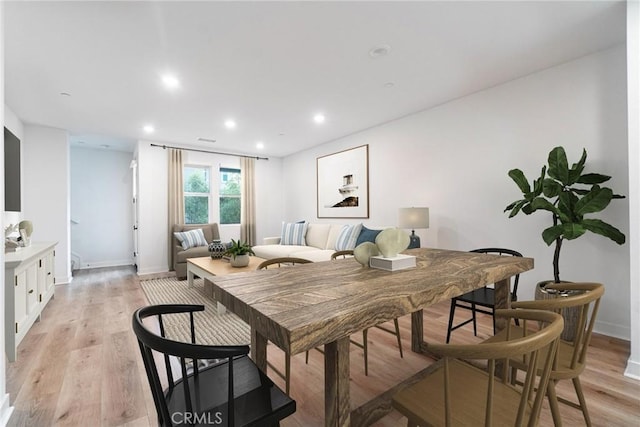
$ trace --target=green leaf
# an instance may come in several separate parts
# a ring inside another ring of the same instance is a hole
[[[543,192],[546,197],[551,198],[558,196],[562,190],[562,186],[556,181],[547,177],[543,182]]]
[[[569,185],[576,183],[580,179],[582,172],[584,169],[585,161],[586,163],[587,153],[583,147],[583,152],[581,157],[578,163],[574,163],[571,168],[569,172]]]
[[[539,209],[544,210],[551,211],[549,212],[555,213],[557,210],[555,206],[550,202],[546,199],[541,197],[537,197],[532,200],[530,204],[532,208],[532,211],[539,210]]]
[[[529,183],[527,179],[523,173],[520,169],[513,169],[508,172],[508,174],[513,180],[525,195],[531,191]]]
[[[556,147],[549,153],[548,162],[549,166],[548,171],[549,176],[559,181],[564,185],[569,185],[569,171],[568,164],[565,151],[562,147]]]
[[[620,245],[624,244],[626,239],[625,235],[616,228],[598,219],[585,219],[582,223],[585,228],[590,231],[608,238],[614,241]]]
[[[585,227],[580,223],[567,223],[562,225],[562,234],[565,239],[570,240],[576,239],[582,235],[587,231]]]
[[[577,202],[574,209],[577,215],[582,215],[592,213],[599,212],[608,206],[613,196],[612,190],[608,188],[602,188],[594,184],[591,191]]]
[[[526,205],[528,202],[525,200],[521,200],[520,202],[515,205],[511,212],[509,216],[509,218],[511,218],[518,214],[522,207]]]
[[[565,217],[562,218],[562,222],[569,222],[578,221],[582,218],[577,216],[575,210],[575,206],[578,201],[578,197],[570,191],[564,191],[560,193],[559,198],[558,209]]]
[[[542,232],[542,237],[545,242],[547,245],[551,245],[556,239],[562,236],[563,231],[563,227],[560,223],[560,225],[553,226],[546,229]]]
[[[599,184],[603,183],[607,181],[611,178],[610,176],[594,173],[585,174],[580,176],[576,182],[578,183],[591,185],[595,184]]]

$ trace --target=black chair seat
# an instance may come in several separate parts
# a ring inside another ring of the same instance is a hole
[[[473,322],[473,327],[474,335],[477,335],[477,329],[476,314],[477,312],[494,316],[495,302],[495,289],[486,286],[485,287],[473,290],[457,297],[452,298],[449,319],[446,342],[449,343],[452,331],[462,327],[469,323]],[[522,257],[522,254],[514,250],[502,248],[481,248],[469,252],[499,255]],[[472,311],[472,317],[454,326],[453,322],[456,308],[460,308]],[[519,279],[519,273],[515,278],[513,287],[511,291],[511,301],[517,300],[517,290]],[[495,317],[492,322],[495,335]]]
[[[279,420],[294,413],[296,409],[295,402],[286,395],[275,388],[274,383],[246,356],[241,356],[233,359],[234,386],[235,392],[234,413],[235,425],[250,426],[277,425]],[[228,392],[226,385],[228,381],[228,360],[223,362],[201,369],[197,381],[191,374],[188,378],[190,394],[193,400],[198,402],[198,422],[193,424],[197,426],[220,425],[225,426],[229,418],[227,414]],[[173,390],[164,392],[169,414],[185,414],[190,412],[186,405],[185,395],[181,379],[175,382]],[[182,415],[174,416],[174,421],[178,424]],[[209,384],[209,387],[202,387],[202,384]],[[215,386],[220,383],[224,386]]]
[[[204,426],[215,425],[232,427],[241,426],[277,426],[281,420],[294,413],[296,409],[296,403],[273,383],[254,363],[248,356],[249,347],[245,345],[235,346],[200,345],[195,343],[195,326],[193,313],[205,310],[203,305],[157,305],[139,308],[133,313],[132,326],[138,341],[158,416],[159,426],[187,425]],[[191,343],[174,341],[165,337],[163,316],[189,312],[191,336]],[[148,329],[142,319],[154,316],[157,320],[160,333]],[[160,374],[158,364],[165,365]]]

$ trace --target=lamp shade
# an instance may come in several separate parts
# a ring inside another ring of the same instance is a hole
[[[420,229],[429,228],[429,207],[413,207],[411,208],[399,208],[399,227],[407,229]]]

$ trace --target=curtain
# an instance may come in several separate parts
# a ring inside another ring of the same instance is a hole
[[[256,220],[255,209],[255,158],[241,158],[241,181],[242,185],[241,196],[241,218],[240,237],[241,241],[245,241],[252,246],[256,244],[256,228],[255,224]]]
[[[174,224],[184,224],[184,203],[183,180],[183,173],[182,150],[178,149],[169,149],[168,170],[168,227],[169,231],[168,238],[168,256],[169,270],[173,270],[173,228]]]

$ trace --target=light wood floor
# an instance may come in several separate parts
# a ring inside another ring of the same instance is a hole
[[[57,425],[82,426],[143,426],[156,425],[156,416],[138,349],[130,324],[130,316],[135,309],[147,304],[135,273],[129,268],[82,270],[75,275],[72,284],[57,286],[55,297],[43,312],[42,321],[35,324],[19,347],[17,361],[7,365],[7,388],[15,409],[9,425],[30,427]],[[596,335],[589,352],[588,367],[581,377],[594,426],[640,426],[640,382],[623,377],[623,373],[629,354],[628,342]],[[353,345],[351,352],[351,396],[353,405],[358,406],[403,379],[432,363],[430,358],[410,352],[410,318],[406,316],[401,319],[404,353],[404,359],[400,358],[394,336],[373,328],[369,334],[369,376],[364,376],[362,350]],[[282,423],[284,427],[296,426],[307,427],[323,425],[323,355],[313,350],[308,366],[304,361],[304,354],[293,356],[291,395],[297,402],[297,412]],[[438,304],[425,312],[425,337],[427,341],[444,341],[449,304]],[[452,342],[474,342],[490,335],[490,318],[481,319],[479,338],[474,338],[471,330],[461,329],[454,333]],[[584,425],[581,412],[561,404],[561,413],[566,426]],[[405,420],[394,412],[375,424],[381,426],[405,426]],[[277,364],[284,364],[281,352],[273,346],[269,346],[268,359]],[[570,382],[558,386],[558,395],[574,399]],[[546,405],[541,415],[540,426],[552,425],[549,409]],[[270,373],[275,382],[284,385],[278,377]]]

